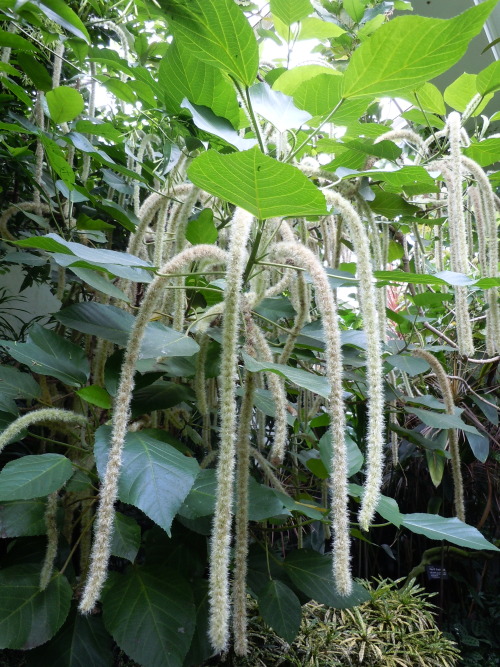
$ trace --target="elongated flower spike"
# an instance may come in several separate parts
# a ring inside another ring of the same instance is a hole
[[[498,226],[495,205],[495,196],[489,178],[481,167],[474,160],[462,155],[462,166],[475,178],[479,192],[476,196],[475,189],[470,189],[476,220],[477,231],[480,247],[480,260],[485,264],[482,268],[486,277],[496,277],[498,270],[499,259],[498,242]],[[488,354],[494,355],[500,351],[500,320],[499,291],[498,287],[492,287],[487,292],[488,309],[487,314],[487,332],[486,345]]]
[[[58,539],[57,522],[57,512],[58,492],[56,491],[48,496],[44,518],[47,536],[47,545],[45,557],[40,576],[40,589],[45,590],[49,584],[52,574],[54,565],[54,561],[57,554]]]
[[[333,553],[333,572],[337,590],[341,596],[348,596],[352,590],[352,579],[350,565],[350,530],[348,505],[347,454],[345,439],[345,416],[342,380],[342,352],[336,306],[326,272],[320,261],[309,249],[297,242],[282,242],[274,245],[273,256],[283,258],[301,267],[305,267],[312,279],[315,290],[316,301],[322,317],[326,346],[325,356],[327,377],[330,383],[329,407],[330,421],[330,430],[333,446],[331,483],[332,501]]]
[[[173,258],[163,266],[161,272],[149,285],[131,331],[127,345],[114,404],[111,441],[107,465],[103,478],[96,518],[91,560],[88,576],[79,606],[80,612],[89,613],[93,609],[99,597],[106,577],[110,554],[113,525],[115,513],[114,506],[117,498],[118,484],[122,459],[122,452],[130,414],[130,405],[134,382],[134,374],[144,333],[162,294],[163,289],[170,279],[170,274],[175,273],[191,262],[211,257],[220,262],[226,262],[227,254],[216,246],[200,245],[188,249]]]
[[[460,114],[453,112],[449,115],[446,128],[450,147],[450,161],[446,163],[439,161],[438,165],[445,179],[448,191],[448,213],[451,248],[451,266],[453,271],[466,274],[468,269],[468,260],[469,254],[466,233],[466,226],[463,203],[462,181],[461,122]],[[472,326],[470,321],[466,287],[456,286],[455,291],[455,305],[457,328],[457,341],[460,353],[467,357],[472,357],[474,353],[474,346],[472,334]]]
[[[465,510],[463,480],[461,470],[461,463],[457,431],[456,429],[448,429],[448,440],[450,449],[454,487],[454,499],[455,511],[458,518],[465,522]],[[455,406],[451,384],[449,379],[443,367],[436,358],[436,357],[426,350],[422,349],[418,349],[413,351],[414,356],[417,356],[425,360],[431,367],[438,381],[445,405],[446,413],[450,415],[454,414]]]
[[[75,424],[85,427],[87,424],[87,418],[80,414],[58,408],[43,408],[25,414],[12,422],[0,435],[0,454],[3,449],[13,438],[21,433],[23,429],[34,424],[46,422],[55,422]]]
[[[213,648],[220,652],[227,648],[229,637],[230,603],[229,582],[229,572],[235,457],[235,438],[237,421],[236,394],[237,347],[242,299],[243,275],[245,266],[246,246],[249,238],[253,216],[238,207],[231,222],[228,255],[222,336],[219,401],[221,406],[220,423],[220,441],[217,471],[217,492],[210,548],[209,599],[209,636]]]
[[[275,407],[274,437],[269,457],[271,462],[277,465],[282,463],[284,459],[286,448],[288,432],[287,413],[287,404],[284,380],[285,379],[270,371],[266,376],[268,387],[272,395]],[[261,358],[267,363],[273,363],[273,356],[268,342],[264,334],[251,318],[247,318],[247,332],[253,341],[256,350]]]
[[[359,278],[359,290],[361,310],[367,341],[366,353],[367,357],[368,407],[367,457],[366,476],[364,492],[358,518],[362,529],[367,531],[373,518],[380,495],[383,467],[384,425],[384,396],[382,378],[382,350],[380,340],[380,323],[377,308],[377,296],[375,291],[368,236],[358,214],[351,204],[341,195],[331,190],[324,190],[327,202],[338,209],[348,227],[357,259],[357,270]]]
[[[406,141],[409,143],[414,145],[418,150],[421,157],[426,156],[427,148],[423,139],[416,133],[410,129],[401,129],[399,130],[391,130],[379,136],[375,139],[374,144],[378,143],[385,140],[394,142],[401,141]]]
[[[250,443],[256,383],[255,374],[245,370],[244,379],[244,392],[240,410],[236,447],[237,456],[236,471],[236,500],[233,599],[233,620],[234,648],[236,655],[245,656],[248,650],[247,623],[247,577],[248,543],[249,487]],[[245,336],[246,342],[246,352],[251,355],[254,351],[251,333],[247,331]],[[249,310],[245,309],[244,316],[246,322],[252,322],[252,317]]]

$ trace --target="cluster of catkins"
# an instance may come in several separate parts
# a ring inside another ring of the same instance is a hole
[[[270,372],[265,377],[275,402],[275,426],[269,454],[250,447],[255,388],[261,380],[255,374],[245,371],[241,400],[237,398],[240,339],[244,339],[246,352],[261,361],[287,363],[298,335],[310,316],[312,284],[315,305],[321,317],[325,339],[324,370],[331,386],[327,403],[333,447],[332,474],[330,481],[333,577],[339,595],[348,596],[352,589],[346,443],[346,414],[343,391],[343,360],[335,294],[330,285],[324,263],[334,266],[339,261],[342,239],[348,237],[357,261],[359,303],[367,342],[366,354],[368,410],[366,480],[358,517],[362,530],[368,530],[380,497],[385,439],[382,356],[386,333],[384,290],[376,289],[373,272],[387,265],[388,224],[379,226],[355,184],[347,190],[331,186],[339,180],[309,160],[298,166],[321,186],[331,213],[315,225],[316,237],[304,219],[293,223],[280,219],[260,221],[241,208],[233,209],[231,222],[219,233],[219,245],[190,245],[186,240],[186,224],[196,205],[218,208],[219,203],[187,181],[186,171],[190,159],[183,156],[170,177],[168,188],[152,193],[141,202],[140,186],[134,186],[133,207],[141,223],[129,240],[128,252],[151,260],[159,270],[141,300],[125,352],[113,413],[111,446],[99,496],[88,574],[80,601],[80,611],[90,613],[99,598],[107,574],[123,447],[131,416],[130,409],[136,364],[146,327],[155,313],[169,313],[174,329],[185,329],[186,295],[184,275],[195,267],[205,275],[225,273],[224,301],[203,312],[196,323],[200,349],[195,390],[206,430],[210,431],[209,404],[205,391],[204,362],[211,322],[222,317],[221,369],[218,380],[219,444],[216,460],[218,485],[210,551],[210,638],[215,650],[227,649],[232,626],[236,653],[246,654],[246,565],[248,545],[248,481],[250,456],[254,456],[271,481],[280,485],[272,469],[285,460],[287,440],[287,401],[283,378]],[[468,232],[464,212],[464,179],[476,182],[466,191],[474,210],[481,272],[486,278],[497,275],[498,253],[495,199],[487,176],[477,164],[462,155],[463,133],[459,114],[451,113],[444,132],[449,145],[449,157],[425,163],[430,172],[439,171],[446,182],[452,270],[467,274],[474,241]],[[253,312],[262,299],[283,293],[289,294],[296,311],[295,321],[277,359]],[[455,289],[457,348],[461,355],[472,358],[474,350],[466,287]],[[486,337],[488,354],[500,352],[500,324],[497,289],[489,289]],[[457,516],[465,518],[456,434],[450,433]],[[426,160],[430,145],[411,131],[390,132],[380,138],[414,144],[421,162]],[[453,400],[446,373],[429,352],[421,353],[439,379],[448,412],[453,412]],[[52,545],[43,571],[43,585],[49,580],[56,536],[54,517],[55,497],[48,505],[47,524]],[[258,235],[261,248],[266,248],[266,260],[255,273],[247,272],[250,250]],[[139,174],[142,158],[159,139],[153,135],[144,136],[138,148],[135,168]],[[39,419],[78,420],[78,416],[47,410]],[[47,213],[38,193],[33,201],[17,207]],[[231,585],[231,547],[233,540],[233,509],[236,505],[233,572]],[[106,346],[100,347],[98,367],[103,368],[107,352]],[[0,218],[3,231],[14,211],[8,210]],[[123,284],[134,304],[135,287]],[[37,163],[37,178],[41,184],[41,168]]]

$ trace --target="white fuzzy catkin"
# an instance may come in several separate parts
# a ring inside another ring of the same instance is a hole
[[[273,464],[278,464],[282,463],[285,455],[288,436],[287,409],[287,403],[284,378],[270,371],[266,376],[268,387],[272,395],[275,406],[274,435],[273,442],[269,456],[270,459]],[[249,317],[247,320],[247,334],[252,340],[255,348],[261,358],[267,363],[273,363],[273,356],[267,340],[261,329]]]
[[[382,483],[384,434],[384,397],[382,375],[382,351],[380,339],[381,329],[377,305],[378,301],[375,289],[368,236],[361,220],[353,206],[340,194],[329,190],[324,191],[328,203],[338,208],[349,230],[357,260],[357,270],[359,278],[359,289],[361,310],[367,342],[366,354],[367,358],[368,412],[366,479],[358,518],[362,529],[367,531],[374,516],[380,496],[380,488]]]
[[[461,127],[461,117],[457,112],[451,112],[446,127],[448,134],[450,149],[450,161],[447,167],[442,169],[448,188],[448,209],[449,227],[451,242],[451,263],[453,271],[466,274],[468,270],[468,260],[469,254],[466,233],[466,224],[463,205],[462,176]],[[467,357],[472,357],[474,353],[474,348],[467,296],[467,288],[458,286],[455,290],[455,302],[457,329],[457,341],[460,353]]]
[[[317,305],[322,316],[326,347],[325,353],[326,375],[330,383],[329,405],[330,423],[330,431],[333,444],[331,486],[332,497],[333,557],[333,570],[336,587],[340,595],[347,596],[352,592],[352,578],[350,564],[350,531],[348,503],[347,456],[345,437],[345,416],[342,380],[342,352],[336,306],[325,269],[312,251],[297,242],[282,242],[275,245],[273,253],[275,257],[288,259],[306,268],[310,275],[314,285]]]
[[[250,233],[253,217],[250,213],[238,208],[233,217],[230,228],[229,256],[227,266],[224,314],[222,332],[219,402],[220,406],[220,441],[217,471],[217,491],[212,533],[210,545],[209,600],[209,635],[212,646],[217,651],[222,651],[227,648],[229,637],[230,604],[229,577],[233,493],[235,460],[235,441],[237,422],[235,378],[238,358],[237,349],[242,298],[243,276],[245,266],[246,248]]]
[[[490,182],[484,170],[474,160],[462,155],[462,166],[475,178],[481,197],[476,197],[473,189],[470,190],[472,197],[476,218],[478,238],[481,245],[481,234],[483,238],[483,257],[480,249],[480,259],[485,260],[485,277],[496,277],[498,272],[499,257],[498,244],[498,226],[495,205],[495,196]],[[487,329],[486,348],[488,354],[493,355],[500,352],[500,322],[499,291],[498,287],[488,288],[487,295],[488,308],[487,315]]]
[[[84,427],[87,425],[87,418],[82,415],[62,409],[56,408],[42,408],[28,413],[14,420],[0,435],[0,453],[10,440],[21,433],[23,429],[37,423],[50,422],[72,423],[80,425]]]
[[[254,407],[255,377],[251,372],[245,372],[244,393],[239,416],[239,425],[237,439],[237,456],[236,481],[237,497],[235,523],[235,541],[233,595],[233,620],[234,648],[236,655],[245,656],[248,650],[247,625],[247,590],[248,532],[249,498],[248,498],[251,426]]]
[[[448,429],[448,440],[450,449],[453,479],[454,481],[454,502],[456,515],[461,520],[465,522],[465,510],[463,480],[461,470],[461,463],[457,431],[456,429]],[[443,367],[437,359],[429,351],[422,349],[418,349],[413,351],[414,356],[417,356],[425,360],[431,367],[438,381],[445,405],[447,415],[453,415],[455,410],[455,406],[451,384],[449,379]]]
[[[130,404],[134,383],[134,374],[144,333],[164,288],[170,278],[169,274],[176,273],[187,264],[201,259],[212,258],[223,263],[226,259],[226,253],[215,246],[199,245],[188,249],[173,258],[162,267],[161,273],[149,285],[129,336],[114,404],[111,441],[107,465],[103,478],[96,518],[90,567],[88,576],[79,606],[80,611],[87,613],[91,612],[99,597],[106,577],[110,553],[113,525],[115,514],[114,505],[117,498],[118,484],[122,459],[122,451],[130,415]]]
[[[46,528],[47,540],[47,545],[45,557],[40,576],[40,589],[45,590],[49,584],[52,574],[54,565],[54,561],[57,554],[58,539],[57,522],[57,514],[58,492],[56,491],[49,495],[47,501],[44,518]]]

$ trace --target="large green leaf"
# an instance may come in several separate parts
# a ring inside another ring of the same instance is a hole
[[[257,141],[254,139],[248,139],[241,137],[226,118],[219,117],[210,109],[206,107],[191,104],[185,97],[181,104],[181,108],[187,109],[191,113],[194,123],[199,129],[219,137],[229,144],[241,151],[248,149],[256,145]]]
[[[168,101],[172,100],[177,107],[185,97],[193,104],[209,107],[217,115],[228,119],[234,127],[238,127],[240,115],[235,89],[229,80],[221,75],[218,69],[199,59],[186,49],[181,48],[175,43],[170,46],[159,67],[158,75],[160,84]]]
[[[32,651],[27,655],[28,667],[39,667],[45,665],[52,667],[111,667],[113,663],[112,638],[106,630],[101,615],[84,615],[77,613],[76,608],[71,611],[65,624],[51,641]]]
[[[17,34],[4,30],[0,30],[0,47],[5,47],[14,49],[20,51],[34,52],[39,50],[38,49],[35,44]]]
[[[399,528],[403,520],[403,515],[400,513],[398,504],[395,499],[382,495],[377,504],[376,510],[385,520],[389,521]],[[349,494],[358,498],[361,498],[363,494],[363,487],[353,483],[349,483]]]
[[[33,325],[30,329],[30,333],[26,343],[12,343],[8,341],[0,341],[0,345],[6,348],[8,352],[13,358],[27,366],[38,374],[56,377],[69,386],[79,386],[85,384],[89,376],[90,369],[88,360],[83,349],[51,331],[38,325]]]
[[[423,359],[403,354],[398,354],[396,355],[391,355],[385,358],[384,361],[394,368],[405,372],[412,377],[421,373],[426,372],[429,368],[429,364]]]
[[[474,142],[464,150],[465,155],[474,160],[483,167],[490,165],[498,161],[500,150],[500,138],[492,137],[479,142]]]
[[[84,106],[84,101],[82,96],[76,89],[66,86],[60,86],[46,93],[46,99],[51,119],[58,124],[73,120],[82,113]]]
[[[306,65],[298,66],[283,72],[276,80],[273,84],[273,89],[284,93],[290,96],[293,96],[298,87],[307,81],[321,74],[342,77],[342,73],[335,69],[320,65],[312,64],[314,65]],[[335,24],[326,24],[330,26]]]
[[[57,632],[64,622],[69,612],[72,590],[66,578],[60,575],[54,577],[45,590],[40,591],[40,574],[38,565],[15,565],[0,571],[0,648],[20,649],[27,650],[45,643]]]
[[[113,533],[111,547],[111,551],[112,555],[129,560],[133,563],[137,555],[141,541],[141,531],[140,527],[134,519],[117,511],[115,516]]]
[[[303,593],[320,603],[339,609],[351,608],[369,599],[369,591],[354,581],[352,594],[344,598],[336,593],[332,573],[332,561],[330,555],[324,555],[308,549],[300,549],[289,553],[284,562],[285,570],[295,586]]]
[[[202,469],[191,490],[180,509],[179,514],[188,519],[195,519],[208,516],[214,512],[217,487],[215,469]],[[290,514],[282,500],[282,494],[275,493],[270,487],[259,484],[252,476],[249,481],[249,521],[260,521],[277,516],[285,516]]]
[[[174,0],[161,0],[161,4],[169,20],[169,27],[183,48],[190,51],[193,56],[209,64],[226,72],[247,86],[253,83],[257,72],[259,60],[257,43],[252,29],[242,12],[232,0]]]
[[[22,398],[31,400],[41,397],[41,390],[38,384],[30,374],[24,373],[15,368],[7,366],[0,366],[0,410],[13,414],[18,414],[18,409],[14,401]]]
[[[134,316],[127,312],[116,307],[95,302],[85,302],[70,306],[58,312],[55,317],[66,326],[84,333],[94,335],[124,347],[127,345],[130,332],[134,322]],[[144,338],[141,346],[140,359],[153,359],[166,356],[192,356],[198,352],[199,346],[193,339],[158,322],[152,322],[147,326]]]
[[[308,178],[294,166],[281,163],[261,153],[258,148],[255,147],[247,151],[226,155],[222,155],[213,150],[203,153],[194,160],[188,170],[188,176],[195,184],[210,193],[245,209],[260,219],[281,216],[325,215],[327,211],[324,196]]]
[[[402,525],[413,532],[424,535],[430,539],[439,540],[445,540],[457,545],[479,550],[488,550],[499,551],[499,549],[485,539],[481,533],[475,528],[463,522],[456,517],[450,518],[445,518],[435,514],[417,513],[403,515],[403,520]]]
[[[322,116],[331,113],[336,106],[342,101],[343,76],[332,76],[329,72],[307,79],[294,90],[293,97],[298,108],[306,110],[315,116]],[[338,125],[346,124],[360,118],[368,105],[368,100],[358,99],[344,101],[331,117],[331,121]]]
[[[175,406],[184,401],[189,401],[195,398],[194,393],[190,387],[186,385],[181,385],[174,382],[158,380],[154,383],[138,389],[134,391],[131,407],[132,418],[134,419],[142,414],[151,412],[157,410],[164,410]]]
[[[312,12],[312,8],[310,0],[270,0],[270,5],[271,13],[283,23],[288,26],[308,16]]]
[[[249,355],[243,352],[243,357],[246,368],[252,372],[267,371],[275,373],[284,377],[298,386],[309,390],[323,397],[328,398],[330,391],[330,386],[326,377],[309,372],[302,369],[296,368],[282,364],[268,363],[259,362]]]
[[[16,244],[22,247],[33,247],[54,253],[61,253],[75,256],[91,264],[103,265],[108,264],[128,266],[151,266],[148,262],[132,255],[126,253],[104,249],[97,249],[75,242],[67,241],[57,234],[53,233],[46,234],[48,235],[28,238],[16,242]]]
[[[259,595],[258,600],[259,612],[265,622],[281,637],[289,643],[293,642],[299,630],[301,621],[301,605],[299,600],[293,591],[287,586],[279,580],[271,580],[264,590]]]
[[[458,111],[463,112],[467,107],[477,93],[477,74],[472,74],[464,73],[447,87],[444,92],[444,100],[449,106]],[[485,94],[479,105],[475,109],[471,116],[478,116],[494,95],[493,94]]]
[[[277,90],[273,90],[266,82],[256,84],[250,88],[249,93],[252,106],[254,110],[261,116],[268,121],[281,132],[299,127],[312,118],[308,112],[298,109],[294,104],[293,98]]]
[[[86,28],[76,13],[69,7],[67,3],[62,0],[43,0],[37,3],[37,5],[47,17],[50,20],[64,28],[79,38],[84,40],[90,44],[90,38]]]
[[[121,501],[136,506],[166,531],[170,536],[170,529],[173,519],[190,491],[200,470],[196,460],[183,455],[169,444],[155,439],[141,432],[127,433],[123,453],[123,462],[119,485],[119,497]],[[102,479],[107,461],[111,429],[107,426],[103,426],[96,430],[94,452],[99,475]]]
[[[131,658],[140,662],[143,667],[182,667],[194,632],[196,612],[190,587],[177,571],[165,569],[162,565],[154,567],[132,567],[124,576],[113,572],[102,596],[104,624],[118,645]]]
[[[0,501],[25,500],[45,496],[59,489],[70,478],[73,473],[71,462],[64,455],[52,454],[27,455],[7,463],[0,473]]]
[[[486,2],[472,8],[452,19],[446,20],[414,16],[399,17],[383,25],[355,51],[345,72],[343,94],[345,98],[366,96],[371,97],[396,95],[400,93],[417,89],[419,85],[437,76],[448,69],[462,57],[473,37],[478,34],[493,8],[497,4],[497,0],[486,0]]]
[[[425,424],[433,428],[444,429],[460,429],[464,431],[476,434],[479,434],[476,428],[463,422],[460,415],[463,410],[456,408],[456,414],[445,414],[412,407],[405,407],[405,411],[415,415]]]
[[[477,91],[482,95],[492,92],[500,89],[500,61],[495,61],[479,73],[476,80]]]
[[[45,497],[23,501],[3,502],[0,505],[0,537],[4,538],[8,537],[31,536],[42,535],[46,533],[45,517],[46,501]]]
[[[364,457],[356,443],[347,435],[345,440],[347,451],[347,465],[348,471],[347,476],[350,477],[360,471],[364,461]],[[331,474],[332,470],[331,467],[333,455],[333,449],[330,430],[328,430],[321,438],[318,444],[321,460],[327,472]]]

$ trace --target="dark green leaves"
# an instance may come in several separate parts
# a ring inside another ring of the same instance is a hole
[[[417,513],[403,515],[404,519],[402,525],[413,532],[424,535],[430,539],[439,540],[445,540],[457,545],[479,550],[488,550],[499,551],[494,545],[487,541],[477,529],[464,523],[455,517],[451,518],[445,518],[434,514]]]
[[[92,302],[86,302],[73,305],[57,313],[57,319],[67,326],[78,331],[103,338],[124,347],[126,346],[134,320],[133,315],[116,307]],[[157,322],[152,322],[147,327],[141,348],[140,359],[154,359],[165,356],[192,356],[198,351],[199,346],[193,339],[163,325]]]
[[[40,574],[37,566],[31,565],[20,565],[0,570],[0,648],[22,649],[26,650],[43,644],[53,636],[65,621],[69,610],[72,594],[72,590],[66,578],[60,575],[53,578],[48,587],[44,591],[40,591]]]
[[[301,216],[326,214],[326,204],[323,194],[296,167],[278,162],[263,154],[256,147],[247,151],[223,156],[212,150],[204,153],[194,160],[188,170],[188,176],[195,184],[210,193],[245,209],[260,219],[264,219],[277,216]]]
[[[120,512],[116,512],[115,517],[111,548],[112,555],[134,562],[140,546],[141,540],[141,532],[140,527],[133,518],[125,515]]]
[[[264,621],[273,628],[277,634],[290,643],[294,640],[300,627],[301,617],[301,605],[299,600],[293,591],[287,586],[279,580],[272,580],[261,593],[258,598],[259,611]]]
[[[290,553],[284,561],[285,570],[295,586],[302,592],[318,602],[335,608],[344,609],[360,604],[370,598],[366,589],[354,581],[353,592],[349,597],[341,597],[336,593],[332,575],[332,565],[331,556],[322,554],[308,549],[301,549]]]
[[[192,487],[199,470],[198,462],[183,455],[170,445],[155,439],[142,432],[128,433],[124,444],[122,470],[119,482],[119,496],[120,500],[138,507],[169,534],[172,521]],[[107,460],[109,446],[110,428],[104,425],[96,431],[94,451],[99,474],[102,479]]]
[[[0,505],[0,537],[32,536],[45,534],[46,528],[44,519],[46,502],[46,498],[38,498],[24,501],[2,502]]]
[[[195,625],[195,609],[191,589],[178,572],[160,567],[133,567],[124,576],[114,573],[102,596],[104,620],[105,626],[121,649],[129,656],[145,667],[182,667],[185,656],[188,652]]]
[[[488,0],[483,3],[470,9],[453,19],[445,20],[412,16],[399,17],[382,26],[355,51],[345,72],[343,94],[345,98],[366,96],[371,97],[396,94],[417,89],[419,85],[439,75],[458,61],[465,52],[470,41],[481,29],[498,0]]]
[[[11,343],[4,340],[0,343],[14,359],[26,365],[33,371],[39,374],[53,376],[70,386],[78,386],[86,383],[89,375],[89,363],[84,351],[79,347],[53,332],[38,325],[30,327],[30,334],[26,343]]]
[[[0,473],[0,501],[25,500],[45,496],[59,489],[70,478],[73,473],[71,462],[65,456],[58,454],[44,454],[40,455],[27,455],[6,464]]]
[[[162,4],[169,20],[169,26],[178,42],[195,57],[212,66],[223,70],[248,87],[254,82],[258,66],[258,47],[252,28],[241,11],[232,0],[196,0],[168,2],[163,0]]]
[[[21,398],[30,399],[38,398],[41,394],[41,390],[38,384],[30,374],[22,372],[15,368],[7,366],[0,366],[0,410],[13,414],[18,414],[18,409],[14,401]]]

